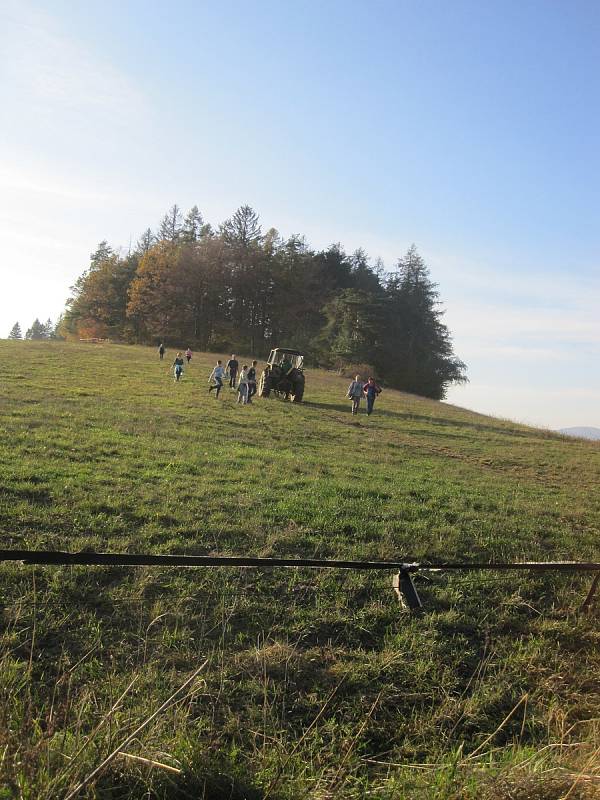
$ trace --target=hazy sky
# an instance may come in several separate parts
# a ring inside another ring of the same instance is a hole
[[[600,4],[596,1],[388,1],[158,2],[131,0],[0,1],[0,335],[5,336],[16,319],[27,329],[34,317],[56,317],[99,240],[126,248],[175,201],[185,209],[196,203],[209,221],[219,223],[244,202],[257,208],[266,227],[305,234],[315,247],[340,240],[349,251],[360,245],[389,266],[415,242],[439,286],[458,355],[468,364],[471,384],[451,390],[448,400],[484,412],[549,426],[600,425],[600,148]]]

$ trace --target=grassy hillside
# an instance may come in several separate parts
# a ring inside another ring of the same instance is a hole
[[[574,613],[591,580],[564,575],[434,575],[418,583],[428,613],[417,619],[402,613],[390,588],[391,576],[293,570],[277,571],[28,567],[1,564],[2,637],[0,652],[0,798],[62,798],[167,698],[207,658],[207,665],[188,693],[148,726],[81,796],[109,798],[594,798],[600,790],[600,657],[597,608],[584,617]],[[296,407],[273,398],[238,407],[228,389],[218,401],[206,391],[214,356],[196,355],[180,386],[167,374],[172,352],[162,361],[148,348],[1,341],[0,346],[0,547],[142,552],[337,557],[363,559],[598,559],[600,447],[392,391],[382,393],[372,417],[352,418],[344,396],[347,381],[329,373],[308,371],[305,404]]]

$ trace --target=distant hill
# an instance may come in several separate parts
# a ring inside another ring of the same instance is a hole
[[[570,436],[579,437],[595,440],[600,440],[600,428],[592,427],[570,427],[568,428],[560,429],[559,432]]]

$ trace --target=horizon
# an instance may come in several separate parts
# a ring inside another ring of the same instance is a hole
[[[438,286],[456,355],[468,364],[469,385],[450,387],[446,402],[483,413],[549,428],[600,427],[600,378],[594,368],[600,354],[598,192],[593,179],[600,166],[596,143],[600,129],[595,76],[600,65],[600,9],[592,2],[578,2],[566,9],[543,2],[490,4],[458,1],[450,10],[437,4],[381,3],[375,12],[359,3],[306,4],[295,9],[264,1],[252,10],[235,1],[225,9],[183,2],[166,22],[157,4],[96,2],[73,8],[66,2],[18,3],[11,0],[0,11],[4,29],[2,99],[7,118],[0,137],[5,155],[0,161],[0,219],[6,275],[0,313],[3,337],[18,319],[24,334],[35,318],[55,320],[99,240],[126,249],[176,201],[185,210],[196,203],[207,220],[216,225],[246,201],[259,212],[264,230],[274,226],[285,236],[300,232],[316,250],[339,240],[349,253],[361,246],[390,269],[414,241]]]

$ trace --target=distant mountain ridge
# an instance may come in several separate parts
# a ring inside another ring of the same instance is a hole
[[[560,429],[559,432],[567,435],[585,438],[593,440],[600,440],[600,428],[580,426],[582,427],[572,427]]]

